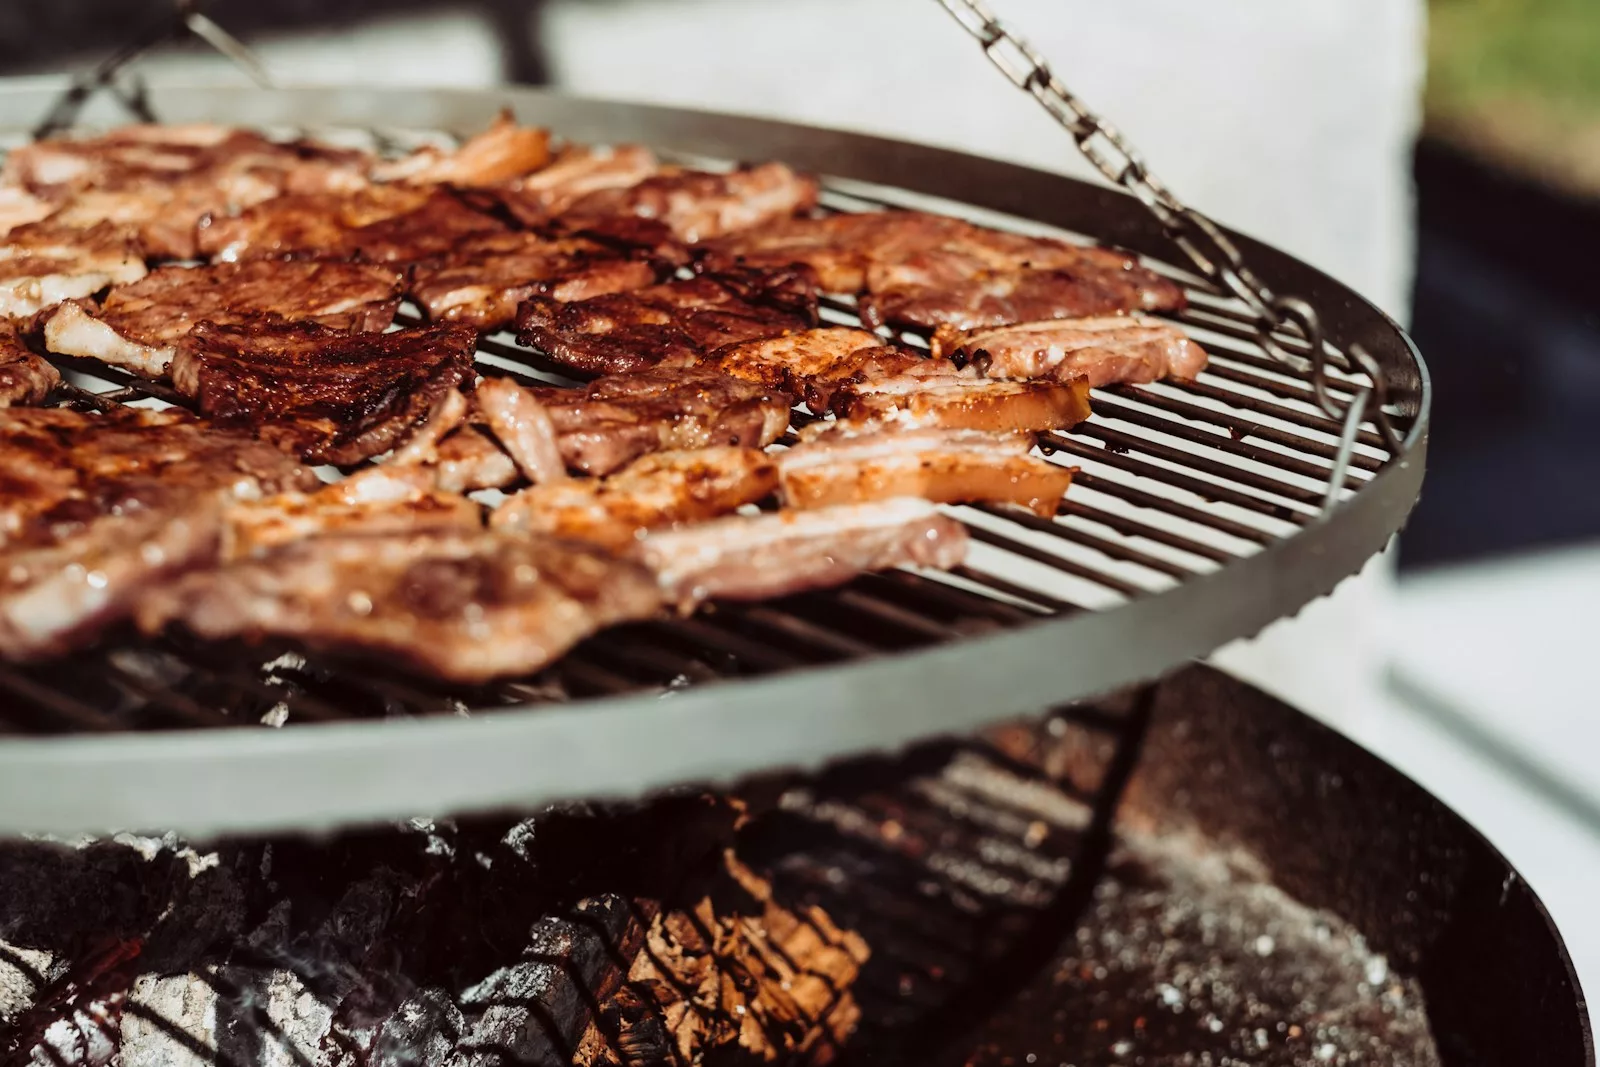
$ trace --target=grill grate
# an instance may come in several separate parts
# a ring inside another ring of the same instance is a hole
[[[953,507],[976,542],[968,564],[948,574],[900,572],[863,577],[836,591],[807,593],[760,605],[716,605],[693,616],[626,626],[598,635],[536,677],[476,687],[447,686],[284,647],[204,646],[173,637],[148,642],[124,633],[67,662],[30,666],[0,665],[0,734],[66,734],[252,725],[290,726],[339,720],[465,714],[498,707],[560,703],[639,691],[668,695],[684,687],[906,651],[1064,614],[1103,609],[1173,588],[1271,546],[1319,517],[1336,461],[1341,427],[1315,404],[1312,390],[1257,346],[1249,312],[1191,274],[1149,259],[1146,264],[1183,282],[1192,306],[1174,317],[1212,353],[1211,365],[1196,381],[1100,389],[1091,419],[1067,432],[1043,435],[1047,455],[1081,470],[1055,521],[997,507]],[[74,383],[60,392],[61,402],[81,407],[184,403],[172,389],[87,360],[57,358]],[[483,340],[478,356],[484,370],[539,384],[572,384],[561,367],[503,333]],[[1340,490],[1345,497],[1361,489],[1390,459],[1371,426],[1362,429]],[[878,210],[913,203],[889,191],[830,182],[823,203],[831,211]],[[857,325],[852,302],[829,297],[824,319]],[[1330,390],[1338,398],[1353,395],[1349,378],[1330,368]],[[996,219],[952,205],[949,211],[994,226]],[[1305,344],[1285,335],[1283,348],[1304,353]],[[1408,428],[1402,411],[1389,410],[1402,434]],[[415,308],[405,308],[400,322],[419,321]],[[1008,220],[1012,227],[1038,233],[1039,226]]]

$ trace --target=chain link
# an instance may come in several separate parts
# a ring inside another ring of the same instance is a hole
[[[1197,271],[1227,293],[1241,301],[1255,318],[1259,344],[1273,358],[1310,377],[1318,404],[1330,417],[1348,423],[1351,404],[1341,404],[1327,388],[1330,358],[1371,379],[1371,385],[1362,387],[1376,402],[1367,406],[1392,456],[1401,454],[1401,440],[1383,407],[1386,393],[1380,368],[1366,352],[1341,353],[1325,342],[1316,310],[1299,298],[1277,296],[1250,270],[1237,246],[1214,221],[1180,201],[1150,170],[1118,130],[1089,109],[1052,72],[1046,59],[1029,43],[1008,30],[982,0],[938,0],[979,45],[991,63],[1017,87],[1027,92],[1071,135],[1082,154],[1108,180],[1126,190],[1144,204]],[[1279,335],[1298,333],[1305,341],[1305,356],[1289,349]]]

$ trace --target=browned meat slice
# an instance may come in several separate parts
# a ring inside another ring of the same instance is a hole
[[[438,489],[445,492],[463,493],[482,489],[503,488],[513,485],[518,480],[518,470],[512,458],[486,433],[474,426],[466,426],[444,439],[426,462]]]
[[[628,188],[653,175],[660,168],[656,157],[647,149],[634,145],[623,145],[612,149],[575,146],[565,149],[549,167],[498,188],[495,192],[507,209],[526,225],[541,226],[589,194],[607,190]]]
[[[1116,383],[1148,383],[1165,377],[1192,380],[1207,364],[1207,354],[1180,329],[1149,319],[1112,316],[1098,318],[1028,322],[998,328],[961,331],[945,326],[934,332],[933,347],[936,354],[978,367],[983,374],[999,378],[1082,377],[1094,388]]]
[[[540,170],[550,161],[549,132],[543,128],[518,126],[509,112],[502,112],[488,128],[449,152],[430,146],[397,160],[383,162],[373,168],[372,175],[378,181],[397,181],[415,185],[440,184],[467,187],[491,186],[516,179]]]
[[[827,327],[771,338],[739,342],[716,349],[696,364],[739,378],[761,383],[804,399],[814,411],[825,412],[834,390],[852,383],[893,376],[930,361],[914,353],[887,344],[876,333],[841,327]],[[954,374],[956,367],[948,363],[947,370]]]
[[[109,285],[134,281],[146,275],[146,267],[128,231],[107,223],[85,230],[59,227],[47,222],[17,226],[0,244],[0,317],[24,318],[66,300],[88,296]]]
[[[545,351],[551,358],[587,374],[617,374],[649,368],[664,360],[690,360],[725,344],[807,329],[817,324],[817,293],[809,272],[779,272],[771,274],[740,273],[698,277],[572,303],[545,297],[530,298],[518,308],[519,341]]]
[[[175,387],[196,401],[199,411],[225,425],[247,427],[309,461],[347,465],[383,453],[405,439],[446,393],[473,378],[476,335],[469,327],[445,325],[369,334],[349,334],[312,323],[221,325],[205,322],[195,327],[180,343],[171,369]]]
[[[573,479],[523,490],[500,505],[491,515],[491,524],[497,528],[544,533],[594,542],[618,549],[631,543],[645,530],[717,517],[769,496],[778,486],[778,473],[775,461],[759,449],[716,447],[683,452],[664,452],[642,458],[604,479]]]
[[[125,409],[98,416],[60,409],[14,409],[0,413],[0,656],[17,659],[59,653],[88,642],[99,629],[125,616],[142,596],[177,573],[213,562],[221,546],[224,510],[230,502],[287,490],[311,490],[318,484],[313,472],[249,435],[218,430],[181,413]]]
[[[341,255],[372,262],[395,263],[413,263],[446,254],[460,242],[472,236],[507,231],[508,227],[493,216],[472,206],[465,198],[448,189],[435,189],[421,205],[410,211],[368,223],[345,233],[331,249],[308,249],[323,255]]]
[[[505,378],[486,378],[479,386],[474,397],[477,409],[487,427],[514,461],[523,475],[534,485],[563,481],[566,477],[566,466],[555,427],[548,411],[535,392]]]
[[[965,529],[924,500],[901,498],[880,502],[722,518],[707,523],[646,533],[631,551],[656,573],[668,600],[685,609],[711,599],[758,600],[839,585],[862,573],[907,565],[948,569],[963,561],[969,543]]]
[[[662,596],[649,572],[635,563],[614,558],[597,547],[531,534],[486,532],[324,536],[295,541],[229,567],[190,576],[140,603],[139,625],[152,632],[176,622],[202,637],[291,638],[316,648],[374,654],[445,679],[469,683],[538,671],[585,637],[606,626],[655,614]]]
[[[488,331],[513,324],[518,303],[537,293],[562,302],[579,301],[651,285],[660,279],[663,269],[643,260],[623,257],[596,242],[580,238],[552,239],[528,232],[483,233],[458,242],[440,258],[413,267],[410,292],[432,320],[460,322]]]
[[[21,188],[16,187],[0,186],[0,237],[18,227],[40,221],[58,209],[58,205],[48,200],[36,196]]]
[[[310,493],[290,492],[232,504],[225,513],[226,539],[222,557],[229,561],[245,558],[290,542],[316,536],[374,533],[469,532],[482,528],[482,507],[464,496],[435,490],[431,473],[416,467],[373,467]]]
[[[354,229],[420,209],[432,195],[429,190],[403,186],[376,185],[348,193],[314,192],[283,195],[230,214],[218,214],[201,220],[197,233],[198,254],[222,262],[278,256],[291,252],[309,251],[328,254],[342,253],[347,234]]]
[[[779,456],[785,505],[798,508],[813,508],[902,497],[919,497],[940,503],[988,502],[1017,504],[1043,516],[1053,516],[1072,479],[1072,470],[1029,455],[1035,441],[1031,433],[1001,434],[964,430],[869,427],[864,433],[834,426],[830,430],[813,434]]]
[[[602,189],[579,199],[561,214],[561,225],[572,229],[603,228],[608,220],[627,216],[654,221],[664,225],[678,240],[693,243],[789,217],[815,206],[819,187],[814,179],[797,174],[782,163],[768,163],[723,174],[677,169],[662,172],[627,187]]]
[[[902,426],[930,426],[998,432],[1037,431],[1068,428],[1090,417],[1089,386],[1083,379],[1014,381],[963,374],[929,379],[910,375],[849,386],[834,394],[834,410],[841,416],[859,422],[874,420],[891,421]]]
[[[968,224],[946,217],[911,211],[888,211],[785,220],[707,242],[702,253],[704,267],[712,271],[738,267],[776,269],[802,263],[816,273],[820,287],[826,292],[853,293],[866,289],[868,268],[876,262],[895,263],[919,251],[936,248],[957,237]]]
[[[61,381],[60,373],[49,363],[32,352],[23,341],[14,322],[0,316],[0,408],[35,404],[44,400]]]
[[[45,347],[60,354],[91,357],[152,379],[166,374],[180,340],[201,320],[234,326],[266,319],[314,322],[343,331],[379,331],[391,324],[402,290],[402,276],[384,267],[334,262],[265,260],[246,263],[225,263],[192,268],[162,267],[136,282],[111,289],[99,308],[80,302],[65,303],[44,323]]]
[[[790,421],[792,400],[782,393],[710,370],[658,370],[600,378],[581,390],[549,390],[540,392],[557,432],[568,467],[593,475],[609,474],[640,455],[660,450],[687,450],[723,445],[751,448],[765,447],[784,433]]]

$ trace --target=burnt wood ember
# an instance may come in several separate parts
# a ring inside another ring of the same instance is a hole
[[[330,535],[295,541],[218,570],[194,574],[141,600],[136,614],[141,627],[152,634],[175,622],[202,638],[290,638],[313,648],[372,655],[415,667],[436,677],[467,683],[533,673],[557,659],[580,640],[605,627],[655,614],[662,597],[650,572],[587,545],[528,534],[421,531],[398,534]]]
[[[1168,377],[1191,381],[1206,366],[1207,354],[1180,329],[1156,321],[1122,316],[1020,323],[996,328],[961,331],[943,325],[933,334],[933,354],[978,367],[983,374],[999,378],[1085,378],[1093,388],[1119,383],[1143,384]]]
[[[408,436],[445,393],[473,380],[476,331],[456,325],[422,327],[382,333],[350,334],[312,323],[231,326],[202,322],[181,341],[171,369],[175,387],[220,425],[245,427],[308,461],[350,465],[389,450]]]
[[[19,658],[60,653],[88,642],[105,626],[125,616],[146,592],[188,569],[209,564],[220,554],[225,507],[238,499],[287,490],[310,490],[318,484],[312,472],[249,435],[219,430],[181,413],[125,409],[97,416],[59,409],[0,411],[0,656]]]
[[[552,239],[528,232],[505,232],[467,237],[437,259],[414,266],[408,290],[433,321],[461,322],[487,331],[513,324],[518,303],[535,294],[566,303],[653,285],[671,268],[618,255],[605,245],[583,238]]]
[[[695,243],[793,216],[815,206],[819,187],[815,179],[799,175],[781,163],[767,163],[723,174],[674,169],[657,173],[629,186],[600,189],[577,200],[560,213],[559,222],[565,229],[604,229],[616,218],[640,219],[659,224],[680,242]]]
[[[784,502],[788,507],[810,508],[904,497],[918,497],[940,503],[990,502],[1016,504],[1046,518],[1055,515],[1073,477],[1073,470],[1029,455],[1036,441],[1031,433],[1000,434],[966,430],[857,428],[834,423],[812,424],[825,432],[810,434],[779,457]]]
[[[0,243],[0,317],[25,318],[64,301],[91,295],[109,285],[132,282],[142,278],[148,272],[129,231],[109,223],[82,230],[42,222],[16,227]]]
[[[115,286],[98,306],[90,302],[70,302],[57,309],[44,323],[45,344],[51,352],[97,359],[149,378],[165,377],[181,340],[201,321],[227,326],[281,322],[312,322],[341,331],[381,331],[391,323],[399,303],[403,278],[387,268],[369,265],[271,260],[195,267],[163,267],[130,284]]]
[[[521,531],[532,531],[597,543],[616,549],[629,545],[648,529],[715,518],[770,496],[778,485],[778,470],[775,461],[757,448],[713,447],[681,452],[662,452],[642,458],[602,479],[571,479],[523,490],[499,505],[490,517],[493,527]]]
[[[13,322],[0,316],[0,408],[36,404],[44,400],[61,382],[60,374],[52,365],[32,352],[27,346]]]
[[[709,600],[758,600],[840,585],[864,573],[908,565],[950,570],[964,560],[969,542],[965,528],[923,499],[901,498],[879,502],[729,517],[675,529],[650,531],[636,542],[630,553],[656,573],[667,600],[686,610]]]
[[[733,273],[703,276],[573,303],[537,296],[523,302],[518,311],[518,340],[548,354],[552,359],[586,374],[617,374],[647,369],[667,359],[691,360],[722,345],[808,329],[818,322],[817,293],[813,277],[804,270],[772,273]]]

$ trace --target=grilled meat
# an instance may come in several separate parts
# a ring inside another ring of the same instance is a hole
[[[124,409],[101,415],[54,409],[0,411],[0,657],[25,658],[62,652],[87,642],[101,628],[126,615],[135,601],[179,572],[214,561],[222,543],[224,510],[229,503],[279,491],[315,489],[313,472],[247,434],[218,430],[181,413]]]
[[[1207,354],[1181,330],[1156,321],[1119,316],[1083,319],[1028,322],[998,328],[963,331],[944,326],[935,332],[933,343],[934,354],[979,367],[984,374],[1003,378],[1084,377],[1093,388],[1116,383],[1147,383],[1166,377],[1193,379],[1207,364]]]
[[[1025,431],[1031,432],[1072,427],[1090,416],[1089,387],[1084,379],[1019,381],[983,378],[967,373],[931,378],[907,375],[848,386],[835,393],[833,407],[836,413],[853,421],[886,420],[902,426],[938,427],[1002,432]]]
[[[573,479],[523,490],[500,505],[490,517],[493,527],[522,531],[533,531],[593,542],[616,548],[628,545],[647,529],[714,518],[769,496],[778,485],[778,468],[773,459],[757,448],[715,447],[684,452],[664,452],[644,457],[604,479]]]
[[[950,275],[950,280],[934,283],[891,281],[913,272],[900,268],[870,271],[869,277],[882,283],[861,299],[863,321],[875,325],[885,322],[899,327],[928,329],[943,326],[966,330],[1032,320],[1109,314],[1139,306],[1139,295],[1126,284],[1108,285],[1103,278],[1064,271],[1024,270],[989,271],[960,256],[963,267],[942,266],[938,272]]]
[[[1027,433],[996,434],[969,430],[870,428],[862,433],[824,423],[830,430],[813,434],[778,457],[785,505],[799,509],[904,497],[918,497],[941,503],[989,502],[1017,504],[1045,517],[1054,515],[1072,479],[1072,470],[1029,455],[1035,439]]]
[[[938,246],[939,230],[952,220],[922,213],[893,211],[783,220],[707,242],[700,248],[702,265],[711,272],[740,268],[763,270],[783,269],[798,264],[811,268],[824,292],[854,293],[865,289],[867,267],[879,257],[892,261],[913,249]]]
[[[427,461],[427,467],[439,491],[463,493],[481,489],[506,488],[518,480],[518,470],[513,460],[485,432],[474,426],[466,426],[445,438]]]
[[[599,243],[581,238],[551,239],[527,232],[485,233],[463,239],[439,259],[414,266],[409,291],[433,321],[461,322],[486,331],[513,324],[518,303],[537,293],[561,302],[579,301],[651,285],[660,279],[663,269],[642,260],[621,257]]]
[[[152,632],[176,622],[204,638],[273,636],[296,639],[312,647],[375,654],[453,681],[472,683],[538,671],[583,638],[608,625],[655,614],[662,596],[650,573],[636,563],[617,559],[595,547],[532,534],[486,532],[322,536],[292,542],[216,571],[193,575],[143,600],[137,613],[140,626]]]
[[[581,390],[547,390],[540,393],[555,427],[568,467],[593,475],[608,474],[644,453],[666,450],[689,450],[721,445],[760,449],[776,440],[789,426],[792,400],[782,393],[712,371],[693,369],[672,372],[666,369],[600,378]]]
[[[218,214],[201,220],[197,233],[197,254],[221,262],[281,256],[286,253],[308,251],[323,254],[342,253],[349,231],[420,209],[432,196],[431,190],[402,186],[376,185],[347,193],[315,192],[289,194],[267,200],[231,214]]]
[[[377,181],[397,181],[415,185],[441,184],[462,187],[490,186],[514,180],[538,171],[549,163],[549,131],[542,128],[518,126],[509,112],[502,112],[488,128],[449,152],[429,146],[397,160],[383,162],[373,168],[372,175]]]
[[[432,473],[416,467],[381,467],[369,468],[310,493],[290,492],[232,504],[225,513],[225,544],[222,558],[230,561],[258,555],[274,547],[315,536],[373,533],[471,532],[482,528],[482,507],[466,497],[434,489]]]
[[[147,273],[129,232],[108,223],[85,230],[65,228],[44,222],[16,227],[0,244],[0,317],[24,318],[66,300],[88,296],[109,285],[135,281]]]
[[[399,275],[383,267],[348,263],[270,260],[191,268],[163,267],[134,283],[113,288],[100,307],[74,302],[62,305],[46,322],[44,331],[47,349],[61,354],[92,357],[153,379],[166,374],[181,339],[200,321],[236,326],[263,320],[311,321],[344,331],[379,331],[390,325],[398,305],[403,282]]]
[[[42,220],[58,209],[58,205],[48,200],[36,196],[21,188],[0,186],[0,238],[17,227]]]
[[[859,574],[906,564],[947,569],[964,560],[968,542],[965,529],[924,500],[903,498],[879,502],[747,516],[733,516],[682,528],[649,532],[636,543],[631,553],[656,572],[667,599],[685,609],[711,599],[757,600],[843,584]]]
[[[527,226],[541,226],[588,195],[606,190],[629,188],[657,172],[659,165],[653,153],[641,146],[623,145],[612,149],[575,146],[565,149],[550,166],[495,190],[506,209]]]
[[[799,175],[781,163],[768,163],[723,174],[677,169],[664,171],[629,186],[601,189],[582,197],[561,213],[560,224],[570,229],[605,228],[608,221],[622,216],[650,220],[665,226],[676,239],[690,243],[713,238],[791,216],[815,206],[819,187],[814,179]]]
[[[534,392],[504,378],[485,378],[475,393],[476,406],[488,428],[515,462],[522,475],[535,485],[561,481],[566,478],[566,466],[551,416]]]
[[[825,411],[834,391],[846,385],[895,375],[930,361],[910,352],[886,344],[879,335],[862,330],[839,327],[827,327],[771,338],[733,343],[714,350],[695,364],[744,380],[757,382],[802,398],[817,412]],[[954,364],[948,364],[948,371],[955,372]]]
[[[461,242],[473,236],[505,232],[508,227],[490,214],[475,207],[465,198],[448,189],[434,189],[423,203],[413,210],[371,222],[346,232],[330,249],[309,249],[325,256],[343,256],[371,262],[394,263],[414,263],[447,254]]]
[[[313,323],[222,325],[206,322],[197,325],[181,342],[171,368],[175,387],[196,401],[200,411],[225,425],[247,427],[309,461],[349,465],[382,453],[404,440],[446,392],[473,380],[476,333],[469,328],[450,324],[374,334],[349,334]]]
[[[740,273],[698,277],[572,303],[538,295],[523,302],[518,311],[519,340],[584,373],[615,374],[645,369],[667,359],[690,360],[721,345],[806,329],[817,324],[816,288],[808,271],[770,274]]]
[[[15,324],[0,316],[0,408],[36,404],[44,400],[61,381],[60,374],[53,366],[30,351],[22,339]]]

